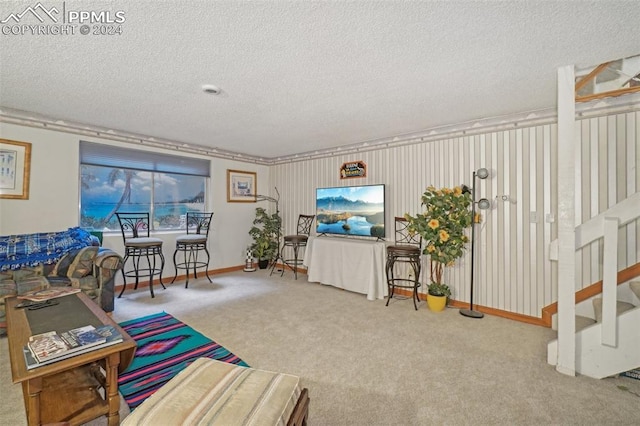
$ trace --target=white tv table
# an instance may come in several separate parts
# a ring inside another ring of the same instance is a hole
[[[385,271],[386,253],[386,242],[369,240],[353,239],[342,237],[319,236],[309,238],[304,256],[303,265],[307,267],[308,282],[318,282],[358,293],[366,294],[368,300],[384,299],[388,294]]]

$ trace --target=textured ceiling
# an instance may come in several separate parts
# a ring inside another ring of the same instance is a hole
[[[46,9],[124,12],[121,35],[80,35],[77,26],[74,35],[0,35],[0,106],[64,120],[268,158],[326,149],[420,131],[439,126],[554,107],[556,103],[556,71],[559,66],[574,64],[580,68],[640,53],[640,37],[635,29],[640,21],[638,1],[537,1],[491,2],[463,1],[361,2],[129,1],[41,1]],[[30,2],[0,1],[0,21],[38,4],[36,0]],[[224,91],[219,97],[202,93],[202,84],[215,84]],[[19,24],[39,24],[33,15],[25,14]],[[2,26],[16,25],[15,19]]]

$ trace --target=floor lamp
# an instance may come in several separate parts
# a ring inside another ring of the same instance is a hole
[[[482,198],[476,202],[475,196],[476,178],[485,180],[489,175],[489,171],[484,167],[472,172],[472,185],[471,189],[472,201],[472,218],[471,241],[471,270],[470,293],[470,309],[462,309],[459,311],[461,315],[472,318],[483,318],[484,314],[473,309],[474,281],[474,268],[475,264],[474,260],[475,246],[476,205],[477,204],[479,209],[484,210],[490,208],[491,204],[489,200],[485,198]],[[468,187],[464,189],[468,191]]]

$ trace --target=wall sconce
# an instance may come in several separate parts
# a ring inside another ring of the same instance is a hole
[[[483,318],[484,314],[473,309],[474,268],[475,236],[476,214],[476,204],[480,210],[488,210],[491,206],[491,202],[486,198],[482,198],[476,201],[475,196],[476,178],[483,180],[490,176],[487,168],[482,168],[472,172],[472,186],[470,190],[472,197],[472,219],[471,242],[471,270],[470,293],[470,309],[462,309],[459,311],[461,315],[473,318]],[[465,186],[462,190],[468,192],[469,188]]]

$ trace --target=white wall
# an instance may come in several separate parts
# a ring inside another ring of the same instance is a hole
[[[0,138],[32,143],[29,200],[0,199],[0,231],[1,235],[62,230],[79,224],[79,211],[78,204],[79,196],[78,137],[42,129],[37,129],[6,124],[0,124]]]
[[[31,162],[30,195],[28,200],[0,199],[0,235],[64,230],[79,225],[79,140],[84,140],[139,149],[144,149],[139,146],[44,129],[1,123],[0,128],[0,138],[32,143]],[[226,169],[234,169],[257,172],[258,192],[267,191],[269,184],[269,167],[216,158],[211,158],[211,176],[209,188],[209,209],[214,212],[212,227],[210,231],[209,248],[211,255],[210,269],[217,269],[243,265],[246,247],[252,242],[248,232],[254,219],[256,203],[226,203]],[[155,234],[164,240],[163,250],[167,261],[164,276],[173,276],[172,256],[178,232],[164,232]],[[104,245],[118,252],[124,253],[120,233],[105,235]],[[170,154],[175,152],[164,150],[158,150]],[[179,155],[190,156],[182,151]]]

